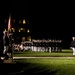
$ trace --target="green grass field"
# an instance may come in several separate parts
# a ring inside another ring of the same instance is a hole
[[[6,67],[10,68],[7,70],[8,72],[10,73],[6,75],[40,75],[38,74],[43,75],[75,75],[75,60],[74,56],[73,55],[73,51],[68,49],[63,49],[62,52],[51,52],[53,53],[45,52],[34,52],[30,51],[22,52],[15,52],[14,51],[13,56],[18,56],[22,57],[23,56],[28,57],[32,56],[31,57],[35,56],[38,57],[42,57],[40,56],[45,57],[55,57],[53,58],[30,58],[26,59],[28,58],[24,59],[16,59],[12,60],[17,63],[16,64],[4,66],[4,68],[2,67],[1,70],[3,68],[3,71],[5,67],[5,72],[6,70]],[[67,57],[65,58],[54,58],[56,57]],[[74,58],[66,58],[68,57],[72,57]]]
[[[31,74],[32,75],[39,75],[37,74],[46,75],[75,75],[75,58],[70,59],[72,58],[64,58],[66,59],[62,58],[63,59],[59,58],[61,59],[57,58],[59,59],[55,58],[37,58],[39,59],[33,58],[35,59],[28,59],[14,60],[18,63],[22,63],[23,65],[22,69],[26,74],[27,75]]]
[[[35,56],[38,57],[42,57],[40,56],[45,57],[67,57],[65,58],[35,58],[21,59],[14,59],[14,60],[18,65],[19,63],[18,68],[20,67],[22,71],[21,75],[22,74],[30,75],[28,74],[35,75],[39,75],[37,74],[46,75],[75,75],[75,58],[66,58],[69,57],[75,57],[73,55],[73,51],[71,50],[63,49],[62,52],[51,52],[53,53],[45,52],[34,52],[30,51],[22,52],[15,52],[14,51],[13,56],[18,56],[22,57],[23,56],[28,57],[32,56],[31,57]]]
[[[15,52],[14,51],[13,56],[18,56],[23,57],[21,56],[29,57],[33,57],[34,56],[39,57],[43,56],[41,57],[52,57],[50,56],[55,57],[65,57],[63,56],[68,57],[70,56],[71,58],[73,55],[73,51],[69,49],[65,49],[63,50],[61,51],[63,52],[51,52],[53,53],[47,52],[34,52],[30,51],[20,52]]]

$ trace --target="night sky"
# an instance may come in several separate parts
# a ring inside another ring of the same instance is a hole
[[[4,17],[3,18],[8,16],[10,12],[12,16],[12,17],[19,18],[27,18],[27,20],[30,16],[30,0],[24,0],[18,1],[20,0],[16,1],[18,0],[9,0],[5,1],[7,0],[3,0],[1,1],[0,2],[0,16]]]
[[[61,2],[53,1],[51,2],[47,0],[45,1],[33,1],[35,2],[28,0],[8,0],[10,1],[6,0],[2,0],[0,3],[0,19],[3,18],[8,17],[8,16],[10,12],[12,16],[16,18],[25,18],[30,20],[30,23],[34,37],[37,38],[44,38],[48,39],[46,38],[58,39],[62,39],[64,43],[64,47],[67,44],[69,46],[71,39],[72,36],[75,36],[75,30],[74,26],[75,24],[74,19],[75,21],[74,17],[75,13],[74,10],[74,6],[71,2],[67,1],[69,2],[65,1],[66,2],[59,1]]]

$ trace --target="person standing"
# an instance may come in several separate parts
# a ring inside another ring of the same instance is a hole
[[[8,59],[8,55],[9,45],[9,32],[7,31],[5,31],[3,37],[3,42],[4,50],[3,51],[4,57]]]
[[[70,46],[73,51],[73,55],[75,55],[75,37],[72,37],[72,40]]]

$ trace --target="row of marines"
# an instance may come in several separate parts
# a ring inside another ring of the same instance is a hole
[[[62,40],[36,40],[34,39],[30,42],[28,42],[24,41],[26,42],[21,42],[21,44],[24,44],[22,45],[29,48],[33,51],[40,51],[47,52],[60,51],[61,53],[62,49]]]

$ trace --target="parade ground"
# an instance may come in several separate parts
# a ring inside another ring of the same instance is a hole
[[[1,73],[1,75],[7,74],[8,75],[30,75],[28,74],[35,75],[39,75],[37,74],[46,75],[75,75],[75,70],[74,72],[75,68],[75,56],[73,56],[72,50],[62,50],[62,52],[51,52],[53,53],[45,52],[33,52],[29,51],[23,52],[14,52],[13,55],[13,61],[12,58],[7,60],[4,60],[3,64],[2,62],[1,65],[1,69],[0,67]]]

